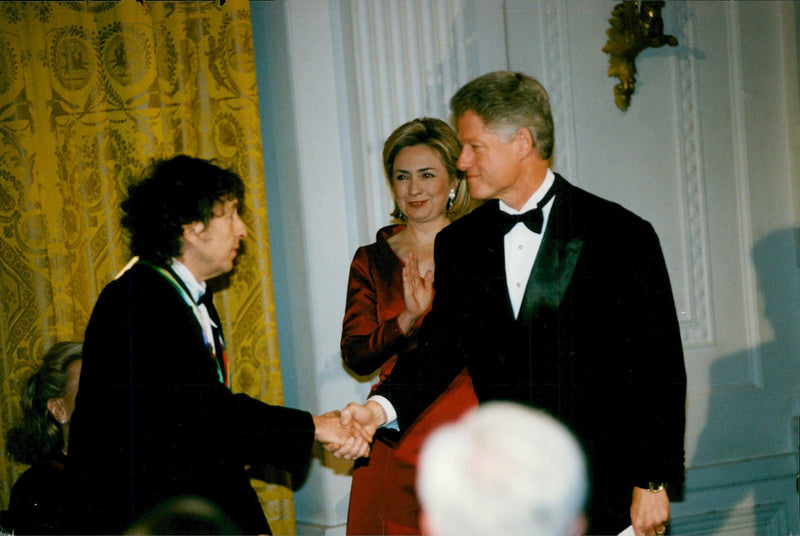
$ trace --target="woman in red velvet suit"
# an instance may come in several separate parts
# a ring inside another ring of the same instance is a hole
[[[397,360],[415,344],[415,332],[432,302],[432,292],[406,293],[403,284],[404,270],[418,270],[423,277],[433,278],[433,246],[436,233],[467,211],[470,203],[466,182],[455,164],[461,150],[454,132],[444,121],[421,117],[399,126],[384,143],[383,156],[385,173],[395,201],[394,218],[402,223],[384,227],[377,233],[376,242],[357,249],[351,266],[341,344],[342,356],[349,368],[361,375],[371,374],[380,367],[381,381],[388,376]],[[418,452],[425,437],[439,425],[454,420],[477,403],[470,377],[464,369],[445,392],[419,417],[400,443],[390,446],[377,440],[373,446],[371,456],[356,463],[351,490],[347,529],[348,535],[403,534],[419,534],[419,506],[414,489]]]

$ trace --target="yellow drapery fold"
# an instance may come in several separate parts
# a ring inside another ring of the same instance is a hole
[[[0,448],[5,454],[5,435],[19,416],[19,393],[28,375],[37,368],[43,351],[57,340],[80,340],[97,296],[107,282],[126,264],[128,254],[121,231],[119,206],[131,177],[136,177],[151,159],[182,153],[215,160],[239,173],[246,183],[246,251],[227,287],[215,299],[223,319],[230,356],[234,389],[271,403],[283,403],[272,290],[260,131],[249,6],[246,0],[218,2],[174,2],[123,0],[116,2],[0,2],[0,357]],[[296,532],[291,491],[281,486],[256,484],[272,529],[280,535]],[[6,509],[12,484],[25,468],[1,456],[0,461],[0,509]]]

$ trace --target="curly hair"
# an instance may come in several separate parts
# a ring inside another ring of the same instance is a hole
[[[438,153],[449,177],[457,180],[455,196],[447,211],[447,217],[452,221],[467,213],[470,207],[470,200],[467,183],[464,172],[457,169],[456,162],[459,156],[461,148],[454,131],[446,122],[435,118],[422,117],[411,120],[396,128],[384,143],[383,152],[383,162],[385,175],[391,191],[392,186],[394,161],[399,153],[403,148],[419,145],[424,145],[433,149]],[[406,220],[396,203],[391,216],[401,221]]]
[[[129,233],[129,246],[131,254],[148,261],[164,265],[170,258],[180,256],[183,226],[198,221],[206,223],[213,217],[214,206],[219,202],[236,198],[239,202],[239,211],[243,210],[244,192],[244,182],[235,172],[219,167],[210,161],[179,154],[173,158],[155,161],[146,172],[144,179],[128,187],[128,198],[120,204],[123,211],[122,223]]]
[[[48,409],[48,400],[65,396],[69,382],[68,366],[82,357],[82,342],[57,342],[45,354],[40,368],[29,377],[21,395],[22,419],[18,425],[10,429],[7,435],[6,448],[11,458],[19,462],[31,465],[51,457],[52,453],[61,449],[63,440],[61,428]]]

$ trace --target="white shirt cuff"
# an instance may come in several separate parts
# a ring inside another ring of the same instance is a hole
[[[374,401],[382,407],[386,415],[386,423],[381,426],[381,428],[387,428],[395,430],[399,430],[399,425],[397,421],[397,412],[389,400],[382,396],[378,395],[375,395],[368,398],[368,401]]]

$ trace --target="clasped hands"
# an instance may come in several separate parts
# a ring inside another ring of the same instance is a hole
[[[343,411],[332,411],[319,416],[313,416],[315,428],[315,439],[324,445],[325,450],[332,453],[334,457],[346,459],[356,459],[362,457],[369,456],[371,443],[376,430],[381,425],[385,423],[387,417],[380,405],[373,401],[369,401],[363,405],[351,402]]]
[[[382,407],[374,401],[369,401],[364,404],[350,403],[343,411],[332,411],[314,418],[316,430],[315,439],[323,444],[325,449],[338,458],[353,459],[369,455],[369,446],[378,427],[386,423],[386,415]],[[427,270],[424,275],[420,275],[419,258],[413,251],[406,256],[402,272],[405,308],[397,318],[398,324],[403,333],[408,333],[431,306],[433,294],[433,270]]]

